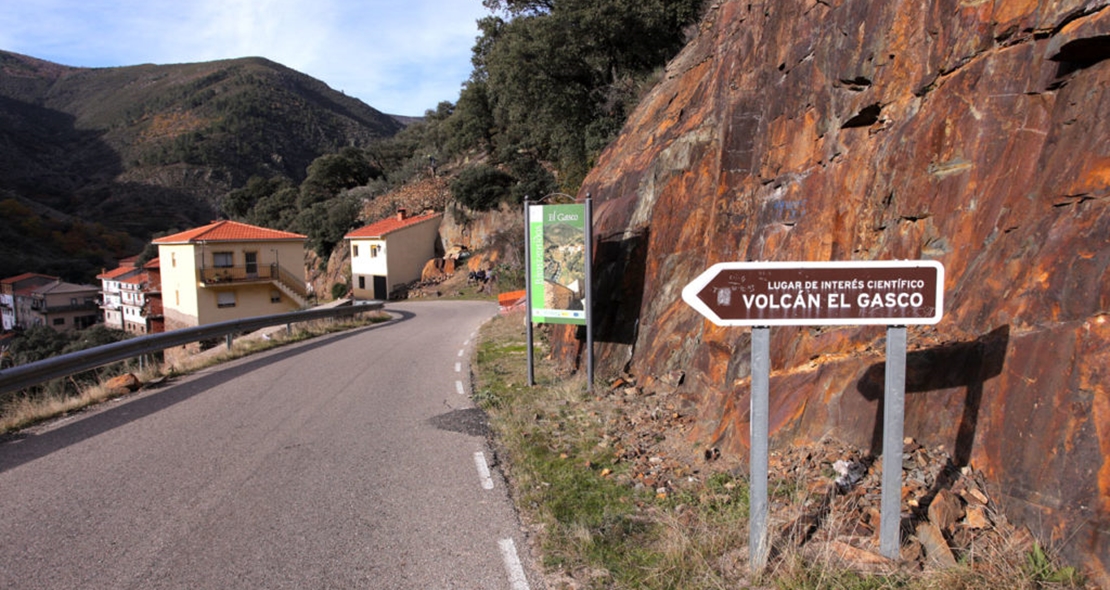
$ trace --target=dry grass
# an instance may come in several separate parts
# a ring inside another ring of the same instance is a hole
[[[679,588],[688,589],[773,588],[781,590],[824,589],[1018,589],[1083,587],[1082,579],[1031,542],[1031,537],[988,535],[960,555],[956,568],[917,567],[916,562],[890,563],[878,556],[877,540],[853,532],[860,513],[851,494],[829,494],[798,473],[770,481],[772,557],[765,571],[753,574],[748,564],[748,488],[739,466],[691,459],[697,453],[687,453],[674,470],[681,475],[662,488],[644,484],[641,467],[623,451],[635,441],[658,440],[647,455],[676,455],[682,432],[663,430],[643,404],[663,404],[666,400],[621,395],[613,391],[588,394],[583,379],[558,377],[545,359],[542,329],[537,331],[536,387],[526,387],[524,316],[517,314],[497,318],[482,329],[475,365],[475,400],[488,412],[501,464],[545,568],[547,588]],[[801,515],[821,513],[821,524],[805,543],[791,537],[787,525]],[[682,428],[680,419],[662,428]]]
[[[17,396],[6,403],[0,413],[0,433],[15,431],[47,419],[65,415],[122,396],[122,392],[107,387],[108,378],[102,378],[99,384],[79,388],[79,392],[75,395],[61,393],[47,393],[37,396]],[[148,367],[143,370],[133,371],[142,383],[161,377],[161,369],[157,367]]]
[[[382,313],[368,313],[341,320],[318,320],[297,324],[288,332],[283,328],[263,335],[258,333],[234,340],[230,350],[222,345],[204,352],[179,358],[172,363],[161,364],[147,363],[141,371],[135,362],[120,363],[114,370],[105,371],[97,384],[90,386],[78,386],[78,393],[44,393],[36,395],[17,395],[7,400],[0,408],[0,433],[12,432],[40,422],[73,413],[121,396],[127,393],[107,388],[106,383],[113,377],[131,371],[143,384],[169,377],[187,374],[231,360],[321,335],[360,327],[389,320],[389,315]]]

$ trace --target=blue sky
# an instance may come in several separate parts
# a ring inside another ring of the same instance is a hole
[[[477,0],[13,0],[0,9],[0,49],[72,66],[96,67],[197,62],[251,56],[262,56],[312,76],[386,113],[402,115],[422,115],[443,100],[454,102],[471,71],[471,49],[478,34],[476,21],[489,13]]]

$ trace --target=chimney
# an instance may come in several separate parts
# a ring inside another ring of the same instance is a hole
[[[407,215],[407,210],[404,208],[399,208],[397,214],[397,218],[400,222],[401,221],[405,220]]]

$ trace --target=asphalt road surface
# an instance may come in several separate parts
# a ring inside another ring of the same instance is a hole
[[[522,530],[487,445],[485,421],[470,401],[468,362],[479,326],[497,311],[494,303],[457,301],[408,303],[386,306],[394,321],[295,344],[224,364],[75,416],[38,427],[0,443],[0,588],[94,589],[361,588],[525,589],[538,587]]]

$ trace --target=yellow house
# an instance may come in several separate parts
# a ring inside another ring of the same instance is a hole
[[[436,255],[435,249],[442,213],[430,213],[409,217],[405,209],[400,209],[396,215],[350,232],[344,237],[350,242],[353,296],[358,299],[387,300],[394,287],[420,279],[425,264]]]
[[[153,240],[159,251],[165,330],[170,330],[230,320],[294,311],[307,307],[309,302],[304,269],[304,235],[225,220]]]

